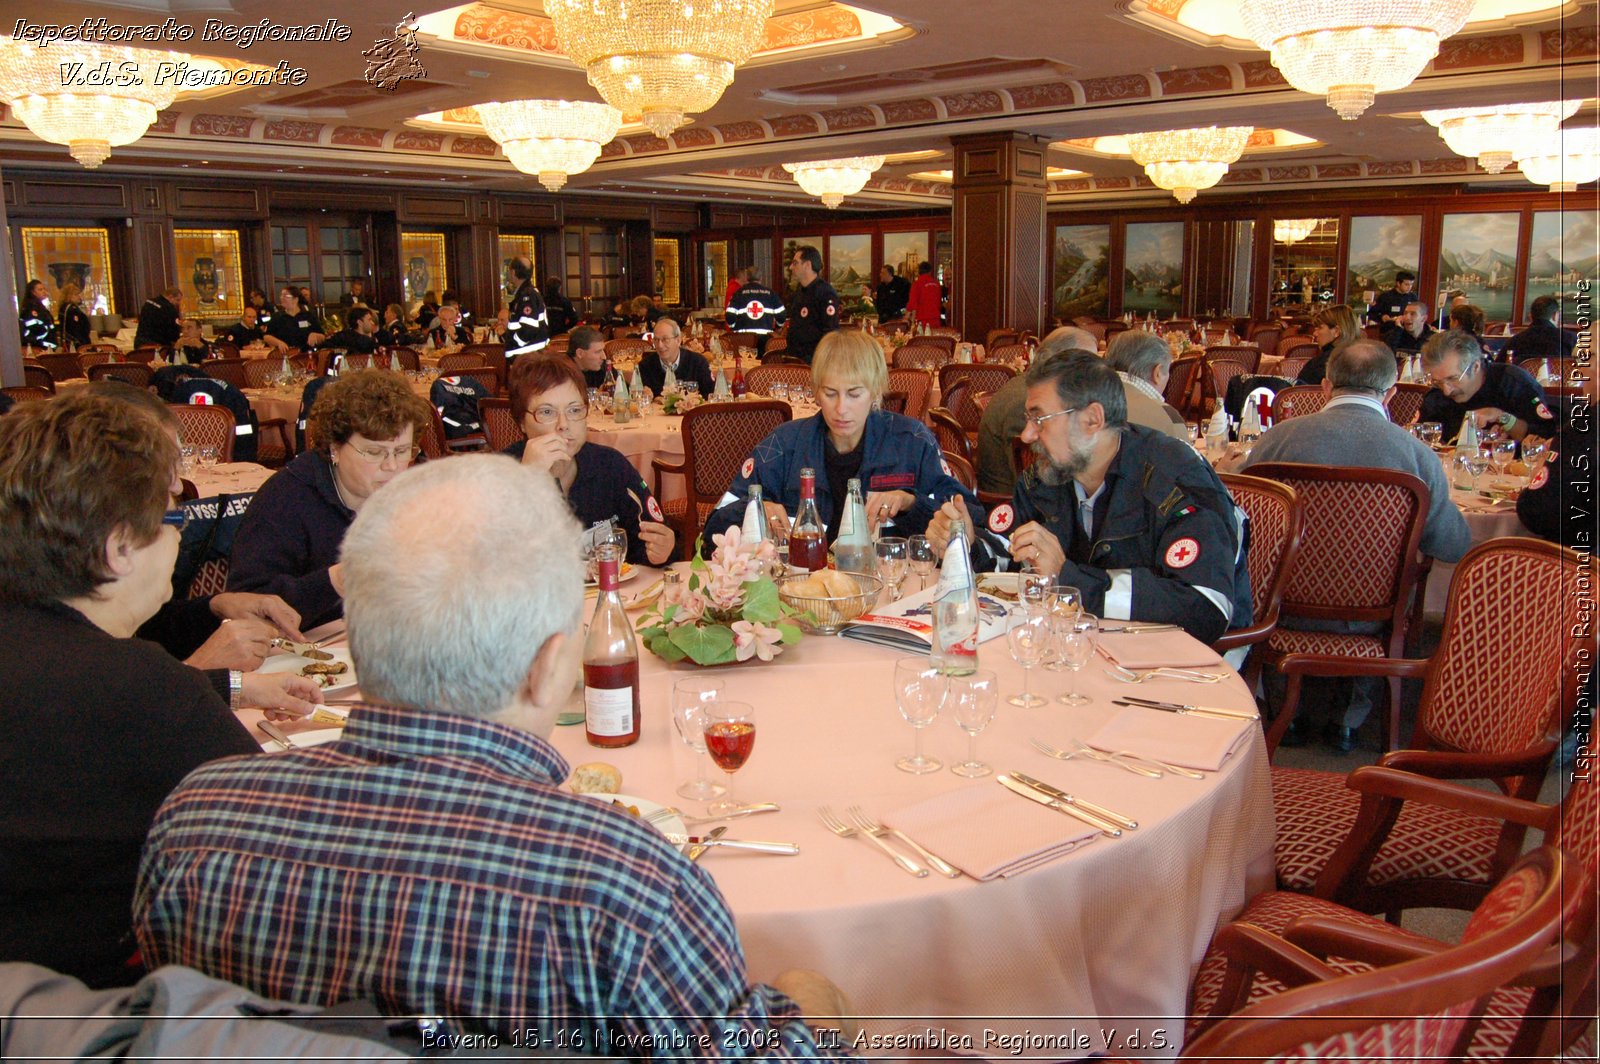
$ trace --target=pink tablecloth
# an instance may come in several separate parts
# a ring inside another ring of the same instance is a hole
[[[246,462],[222,463],[209,467],[197,467],[185,474],[185,478],[194,484],[199,498],[207,498],[225,493],[235,495],[255,492],[273,475],[273,470],[259,464]]]
[[[1517,516],[1514,503],[1493,503],[1472,493],[1451,488],[1451,497],[1461,511],[1471,534],[1470,546],[1475,546],[1490,539],[1507,536],[1527,536],[1532,535],[1522,524]],[[1447,606],[1449,589],[1455,569],[1454,564],[1436,563],[1432,567],[1424,598],[1424,614],[1431,616],[1442,616]],[[1450,476],[1450,455],[1442,455],[1446,468],[1446,477]]]
[[[687,492],[683,477],[674,475],[663,475],[658,479],[652,467],[652,459],[658,458],[667,463],[676,464],[682,461],[684,453],[681,430],[682,418],[653,413],[619,425],[610,418],[596,416],[589,420],[588,437],[591,442],[613,448],[623,454],[638,471],[662,502],[684,498]]]

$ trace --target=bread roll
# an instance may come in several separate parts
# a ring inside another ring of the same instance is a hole
[[[620,793],[622,785],[622,776],[620,770],[607,762],[591,762],[575,766],[569,779],[569,786],[577,794],[603,794]]]

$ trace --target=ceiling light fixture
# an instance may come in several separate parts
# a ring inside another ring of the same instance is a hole
[[[1600,130],[1593,126],[1560,129],[1540,142],[1517,153],[1516,160],[1524,176],[1534,184],[1548,186],[1550,192],[1575,192],[1578,185],[1600,180]]]
[[[162,110],[170,106],[179,92],[174,84],[157,84],[158,63],[189,61],[189,55],[83,42],[54,41],[48,51],[12,37],[0,37],[0,97],[34,134],[44,140],[68,146],[71,156],[87,168],[99,167],[111,154],[111,149],[134,142],[144,135]]]
[[[748,60],[763,40],[766,21],[772,12],[772,0],[544,0],[544,10],[553,22],[560,48],[576,63],[586,69],[589,81],[606,101],[631,117],[637,115],[654,134],[663,138],[686,122],[686,114],[710,110],[732,81],[736,67]]]
[[[1212,127],[1132,134],[1128,136],[1128,148],[1134,160],[1145,168],[1145,172],[1158,187],[1171,190],[1178,201],[1185,204],[1193,200],[1198,190],[1215,186],[1227,172],[1229,164],[1239,159],[1254,127]]]
[[[1303,218],[1301,219],[1279,219],[1274,221],[1273,226],[1274,242],[1291,245],[1307,238],[1317,227],[1321,220],[1317,218]]]
[[[824,205],[830,209],[837,208],[846,196],[860,192],[871,175],[884,164],[885,156],[877,155],[810,162],[782,164],[784,169],[793,175],[800,187],[812,195],[819,197]]]
[[[1576,113],[1582,100],[1566,100],[1504,105],[1480,108],[1458,108],[1420,112],[1422,117],[1437,128],[1449,148],[1458,155],[1474,158],[1486,172],[1497,174],[1505,170],[1513,161],[1514,152],[1521,146],[1539,143],[1554,135],[1563,121]]]
[[[616,136],[621,120],[620,112],[608,104],[562,100],[518,100],[477,104],[476,108],[488,136],[498,143],[515,168],[535,176],[552,193],[565,186],[568,176],[586,171],[598,157],[602,147]]]
[[[1474,0],[1241,0],[1240,15],[1251,40],[1271,53],[1271,61],[1295,89],[1327,98],[1328,105],[1344,119],[1354,120],[1371,106],[1377,92],[1395,91],[1409,85],[1438,53],[1439,43],[1462,29],[1474,7]]]

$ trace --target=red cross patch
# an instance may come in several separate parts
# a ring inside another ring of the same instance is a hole
[[[991,511],[988,520],[988,526],[991,531],[997,534],[1003,534],[1011,528],[1015,519],[1014,507],[1010,504],[1000,504]]]
[[[1531,490],[1536,490],[1543,487],[1548,480],[1549,474],[1548,463],[1539,469],[1530,482],[1529,486]]]
[[[941,458],[940,463],[941,471],[947,476],[953,477],[953,474],[949,465],[945,459]]]
[[[442,378],[447,385],[456,385],[460,383],[460,376],[449,376]]]
[[[1545,403],[1539,402],[1536,406],[1536,412],[1541,419],[1550,420],[1553,416]]]
[[[213,405],[213,397],[207,393],[202,392],[191,395],[189,401],[191,405]]]
[[[646,507],[648,513],[656,522],[664,522],[664,514],[656,499],[652,496],[647,498]]]
[[[753,458],[747,457],[741,468],[741,476],[748,478],[754,474],[755,464]]]
[[[808,317],[809,313],[809,307],[801,307],[799,312],[801,317]]]
[[[837,306],[831,303],[826,307],[826,312],[829,316],[833,316],[837,314]]]
[[[1199,544],[1193,537],[1183,537],[1170,544],[1164,556],[1164,563],[1168,568],[1179,569],[1188,567],[1199,557],[1200,551]]]

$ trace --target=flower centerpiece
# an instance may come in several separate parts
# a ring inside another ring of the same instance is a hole
[[[758,659],[766,662],[801,639],[801,628],[794,622],[795,610],[782,602],[770,574],[777,557],[771,541],[744,542],[739,526],[731,526],[726,532],[712,536],[715,548],[709,561],[701,557],[698,540],[688,580],[665,586],[658,607],[639,622],[639,633],[650,651],[670,663],[687,659],[699,665],[708,666]]]

